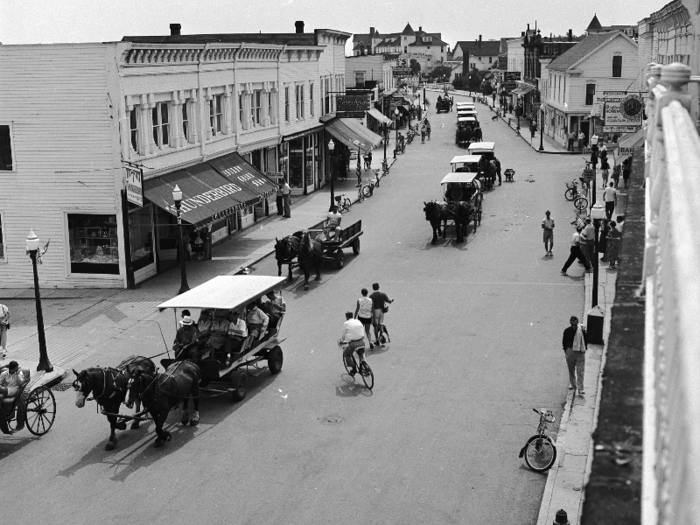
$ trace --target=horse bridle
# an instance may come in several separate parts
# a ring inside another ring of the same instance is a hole
[[[103,368],[99,368],[103,374],[103,388],[102,393],[98,396],[96,394],[94,386],[92,388],[93,399],[100,404],[100,400],[107,395],[107,369]],[[77,377],[73,384],[73,388],[77,391],[81,391],[81,388],[77,387],[75,383],[79,383],[82,388],[83,379]],[[110,393],[109,397],[113,397],[118,390],[115,385],[115,387]],[[116,385],[116,380],[112,376],[113,383]],[[124,373],[120,371],[119,374]],[[88,378],[87,374],[85,374]],[[86,396],[87,399],[87,393]]]

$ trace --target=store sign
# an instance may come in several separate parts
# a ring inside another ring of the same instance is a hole
[[[633,156],[635,148],[633,147],[620,147],[618,152],[618,156],[622,157],[623,156]]]
[[[396,67],[392,69],[393,76],[398,78],[409,77],[413,75],[412,69],[409,67]]]
[[[143,206],[143,183],[142,170],[128,167],[125,170],[125,185],[128,202],[138,206]]]
[[[602,129],[603,133],[633,133],[639,131],[639,126],[604,126]]]
[[[336,106],[337,112],[363,112],[368,109],[370,109],[370,95],[340,95],[336,97]]]
[[[606,127],[623,127],[627,128],[634,127],[635,132],[642,124],[642,120],[644,103],[641,92],[604,92],[604,122]]]
[[[517,81],[521,81],[521,72],[517,71],[506,71],[503,75],[503,86],[506,90],[510,91],[514,90],[517,86]]]

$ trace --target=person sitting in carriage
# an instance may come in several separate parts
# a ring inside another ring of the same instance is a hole
[[[341,229],[340,227],[342,219],[342,214],[338,210],[337,206],[333,206],[328,213],[325,221],[324,222],[324,232],[319,236],[321,241],[326,241],[330,240],[338,235]]]
[[[177,331],[175,339],[172,347],[176,360],[192,359],[196,359],[199,336],[199,331],[197,326],[192,319],[189,310],[183,310],[181,316],[180,326]]]
[[[275,294],[274,290],[270,290],[265,296],[267,300],[261,306],[269,316],[270,319],[269,324],[269,331],[273,334],[277,332],[277,326],[281,318],[286,313],[286,303],[280,292],[280,295]]]
[[[208,337],[201,352],[199,358],[203,360],[209,358],[214,359],[221,358],[230,353],[230,349],[231,343],[228,337],[228,333],[230,326],[230,322],[227,317],[229,312],[223,310],[216,310],[210,328]],[[200,342],[203,340],[200,337]]]
[[[240,313],[237,309],[230,313],[230,321],[228,333],[228,337],[230,344],[230,351],[227,355],[226,366],[230,365],[233,360],[231,355],[240,354],[244,349],[244,344],[248,336],[248,332],[246,322],[240,317]]]
[[[9,362],[9,366],[0,373],[0,430],[5,434],[13,434],[12,430],[9,428],[7,418],[5,412],[5,407],[14,403],[14,397],[18,394],[20,387],[24,385],[29,379],[19,367],[18,362],[13,360]]]
[[[447,201],[463,201],[463,190],[460,183],[448,183],[445,195]]]
[[[260,300],[258,299],[249,306],[246,318],[246,322],[248,329],[248,340],[246,344],[254,344],[254,342],[263,338],[267,330],[269,324],[270,318],[267,314],[260,309]]]

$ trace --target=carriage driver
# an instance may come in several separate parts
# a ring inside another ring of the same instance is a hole
[[[185,309],[181,314],[180,328],[178,328],[172,348],[175,355],[175,359],[181,360],[189,358],[196,358],[197,347],[199,336],[199,332],[197,326],[194,322],[191,317],[190,311]]]
[[[326,219],[324,223],[324,240],[328,240],[338,235],[340,231],[340,227],[342,219],[342,214],[338,210],[337,206],[332,206],[331,210],[328,213]]]
[[[453,201],[459,201],[463,200],[463,191],[460,183],[448,183],[446,192],[445,197],[446,195],[446,200]]]
[[[19,368],[17,361],[12,360],[9,364],[8,368],[0,374],[0,405],[9,403],[13,401],[19,390],[19,387],[23,385],[26,381],[23,373]],[[0,430],[5,434],[12,434],[12,430],[9,428],[4,409],[0,406]]]

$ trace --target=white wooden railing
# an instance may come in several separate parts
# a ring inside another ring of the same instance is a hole
[[[700,139],[690,115],[690,98],[683,90],[690,80],[690,69],[679,62],[665,66],[653,66],[649,86],[651,93],[647,107],[648,125],[645,149],[646,201],[646,229],[643,291],[646,296],[644,426],[643,521],[644,525],[691,524],[700,519]]]

